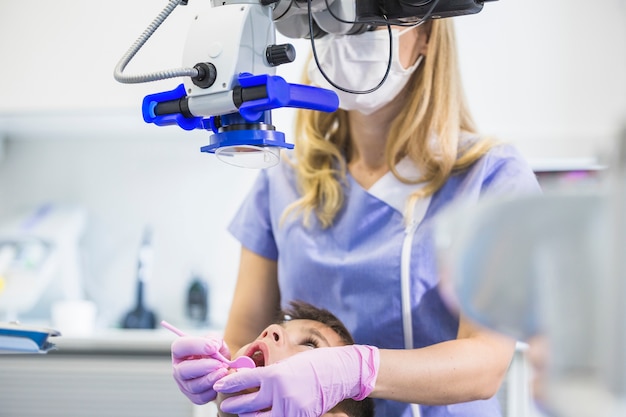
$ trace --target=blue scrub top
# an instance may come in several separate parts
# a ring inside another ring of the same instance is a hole
[[[401,254],[405,230],[403,212],[405,199],[418,186],[402,184],[389,172],[368,190],[364,189],[348,174],[348,184],[344,187],[345,203],[331,228],[323,229],[315,221],[309,230],[303,226],[300,218],[291,215],[281,223],[283,210],[299,197],[293,170],[286,162],[262,171],[228,229],[246,248],[262,256],[278,262],[278,276],[282,306],[297,298],[333,312],[352,333],[356,342],[391,349],[404,349],[400,280]],[[430,198],[420,202],[423,218],[416,230],[412,244],[410,288],[412,310],[413,346],[418,348],[457,338],[458,320],[446,308],[439,293],[433,234],[433,218],[453,201],[475,201],[487,194],[539,193],[539,186],[532,170],[516,150],[508,145],[497,145],[467,170],[452,176],[441,189]],[[498,417],[502,415],[497,398],[444,406],[421,406],[422,417]],[[408,404],[376,399],[376,417],[411,417],[412,413]],[[409,175],[418,172],[408,159],[399,164],[400,171]]]

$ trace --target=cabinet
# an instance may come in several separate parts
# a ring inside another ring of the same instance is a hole
[[[120,334],[99,339],[70,339],[60,338],[56,345],[60,348],[45,355],[0,355],[0,417],[172,417],[197,417],[211,415],[213,405],[195,406],[179,391],[172,377],[170,354],[171,336],[137,335],[130,331],[130,335]]]

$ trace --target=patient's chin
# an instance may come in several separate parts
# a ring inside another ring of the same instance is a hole
[[[254,389],[249,389],[235,393],[228,394],[224,393],[218,393],[217,400],[218,413],[218,417],[237,417],[237,415],[232,414],[224,412],[220,408],[221,403],[226,399],[235,396],[254,392],[258,390],[258,388],[252,388]]]
[[[259,387],[255,387],[253,388],[247,389],[239,392],[230,394],[220,393],[219,392],[217,400],[218,412],[218,417],[239,417],[236,415],[231,414],[223,412],[219,407],[222,401],[227,398],[235,396],[244,394],[253,393],[259,391]],[[270,411],[271,407],[268,408],[260,411]],[[341,417],[338,414],[337,417]]]

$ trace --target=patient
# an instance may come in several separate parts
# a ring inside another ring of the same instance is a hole
[[[282,310],[276,323],[269,326],[253,341],[249,344],[244,346],[233,355],[233,359],[239,356],[245,355],[251,357],[255,362],[257,366],[268,366],[301,352],[322,347],[344,346],[354,344],[354,340],[343,324],[330,312],[300,301],[290,302],[290,308]],[[322,417],[374,417],[374,404],[372,399],[367,398],[361,401],[347,399],[341,402]],[[217,413],[221,417],[237,417],[220,411]],[[225,397],[223,394],[218,394],[217,400],[218,406]]]

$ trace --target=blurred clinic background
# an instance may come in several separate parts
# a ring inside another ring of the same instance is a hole
[[[175,88],[180,79],[133,85],[116,83],[112,71],[122,55],[167,2],[158,0],[20,0],[0,0],[0,322],[17,320],[25,324],[58,328],[64,335],[58,339],[59,350],[43,356],[2,358],[0,376],[0,417],[77,416],[205,415],[206,410],[191,406],[171,381],[168,354],[173,335],[162,330],[125,330],[121,328],[149,327],[162,319],[195,333],[219,332],[226,322],[238,264],[239,246],[225,229],[258,172],[227,165],[199,149],[208,143],[208,133],[144,124],[140,104],[145,95]],[[488,4],[480,14],[456,18],[463,78],[469,103],[481,132],[515,144],[532,164],[543,184],[593,178],[611,156],[613,143],[626,122],[626,2],[619,0],[524,0],[503,0]],[[208,7],[208,0],[191,0],[188,6],[177,8],[129,65],[127,72],[146,72],[179,67],[189,24],[196,9]],[[511,381],[505,399],[510,417],[531,415],[525,403],[529,393],[523,383],[527,368],[518,368],[521,377]],[[310,47],[307,39],[288,40],[298,48],[296,62],[278,67],[278,73],[291,83],[299,82]],[[292,109],[274,110],[274,125],[292,141]]]

